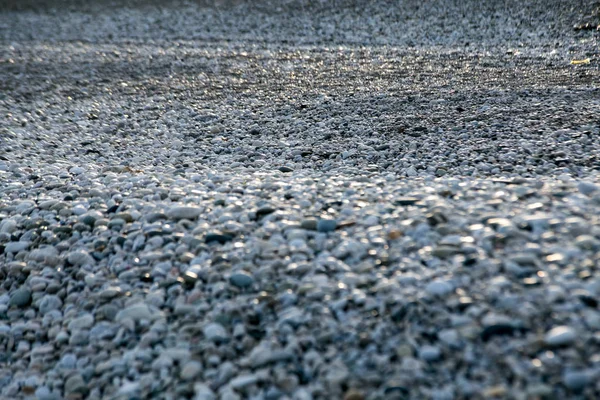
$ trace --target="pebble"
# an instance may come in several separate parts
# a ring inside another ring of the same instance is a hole
[[[94,324],[94,317],[90,314],[84,314],[74,319],[68,324],[68,328],[71,332],[92,327]]]
[[[183,365],[183,366],[180,373],[180,377],[185,380],[192,380],[196,378],[202,371],[202,365],[200,362],[196,361],[190,361]]]
[[[19,288],[12,293],[10,300],[9,305],[21,308],[25,307],[30,304],[32,299],[31,292],[28,288]]]
[[[25,250],[29,248],[30,244],[30,242],[26,241],[20,241],[18,242],[10,242],[5,245],[4,250],[5,253],[17,253]]]
[[[580,181],[577,187],[579,191],[583,194],[587,196],[594,194],[594,192],[598,191],[598,186],[594,184],[591,182],[584,181]]]
[[[426,345],[422,346],[419,350],[419,358],[420,358],[425,361],[431,362],[439,360],[441,356],[441,351],[438,347]]]
[[[68,378],[65,382],[64,386],[64,390],[66,395],[79,394],[85,394],[87,391],[87,387],[82,376],[79,374],[74,374]]]
[[[563,381],[566,387],[571,390],[576,391],[581,391],[591,382],[590,375],[587,371],[569,371],[563,374]]]
[[[545,336],[545,343],[550,346],[564,346],[569,345],[573,343],[577,340],[578,335],[574,329],[568,326],[557,326],[548,331]]]
[[[162,313],[158,311],[151,310],[149,306],[145,304],[141,303],[137,303],[119,311],[116,315],[115,320],[120,323],[126,319],[132,319],[133,321],[137,321],[144,320],[153,321],[162,317]]]
[[[328,219],[319,219],[316,225],[316,231],[324,233],[331,232],[335,230],[337,226],[337,222],[336,220]]]
[[[54,310],[59,310],[63,306],[63,302],[58,296],[54,295],[46,295],[42,297],[38,304],[38,308],[41,314],[44,315]]]
[[[443,280],[434,280],[426,285],[425,290],[426,293],[433,296],[437,296],[441,297],[446,296],[453,292],[454,288],[452,284]]]
[[[224,342],[229,340],[229,335],[223,326],[217,323],[210,323],[203,328],[203,333],[206,339],[210,341],[217,342]]]
[[[239,390],[251,385],[252,385],[258,382],[258,378],[254,375],[241,375],[231,380],[229,384],[235,390]]]
[[[67,261],[71,264],[76,266],[91,265],[95,265],[95,260],[90,255],[87,251],[80,249],[82,250],[73,251],[69,253],[67,257]]]
[[[202,213],[202,209],[198,207],[186,206],[176,206],[171,208],[167,211],[166,216],[171,219],[179,220],[183,219],[194,220]]]
[[[254,278],[249,274],[244,272],[239,272],[232,274],[230,278],[230,283],[235,286],[241,288],[246,288],[252,286],[254,282]]]

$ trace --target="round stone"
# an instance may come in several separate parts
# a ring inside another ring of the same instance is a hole
[[[557,326],[546,333],[545,337],[545,341],[547,345],[552,346],[564,346],[572,344],[577,338],[577,334],[575,330],[568,326]]]
[[[579,391],[589,384],[590,380],[590,374],[584,371],[568,371],[563,376],[563,381],[566,387],[574,391]]]
[[[241,288],[245,288],[249,287],[254,283],[254,279],[252,276],[245,272],[239,272],[232,274],[230,278],[230,283],[235,286]]]
[[[182,368],[180,374],[181,379],[186,380],[191,380],[197,377],[202,371],[202,365],[200,362],[196,361],[188,361]]]
[[[229,336],[225,328],[221,324],[215,323],[210,323],[204,327],[203,332],[204,335],[207,340],[215,342],[224,342],[228,340]]]
[[[27,288],[20,288],[13,292],[13,293],[10,297],[9,305],[21,308],[26,306],[30,304],[31,300],[31,291]]]

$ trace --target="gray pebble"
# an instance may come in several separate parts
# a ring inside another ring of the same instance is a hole
[[[206,339],[210,341],[217,342],[223,342],[229,340],[229,335],[225,329],[221,324],[215,323],[210,323],[203,328],[203,332]]]
[[[198,207],[186,206],[177,206],[169,209],[166,214],[168,218],[177,220],[184,219],[193,220],[199,216],[202,212],[202,209]]]
[[[62,301],[58,296],[54,295],[46,295],[39,301],[38,306],[39,310],[42,315],[46,314],[54,310],[59,310],[63,305]]]
[[[583,389],[590,383],[591,379],[589,373],[585,371],[568,371],[563,376],[563,381],[566,387],[574,391],[579,391]]]
[[[547,345],[552,346],[564,346],[572,344],[577,339],[577,335],[576,331],[572,328],[568,326],[557,326],[546,333],[545,337],[545,341]]]
[[[319,232],[331,232],[335,230],[337,226],[337,221],[332,219],[319,219],[316,226],[316,230]]]
[[[31,300],[31,291],[27,288],[22,287],[18,289],[11,294],[9,305],[22,308],[30,304]]]
[[[441,356],[441,351],[438,347],[427,345],[423,346],[419,349],[419,356],[422,360],[431,362],[439,360]]]
[[[235,286],[241,288],[246,288],[252,286],[254,282],[254,278],[249,274],[244,272],[235,272],[237,273],[233,273],[230,277],[230,283]]]

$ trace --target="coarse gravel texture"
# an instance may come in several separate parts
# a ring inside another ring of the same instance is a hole
[[[364,399],[600,399],[600,96],[599,38],[600,4],[592,1],[441,1],[145,1],[6,0],[0,4],[0,399],[253,399],[257,400]]]

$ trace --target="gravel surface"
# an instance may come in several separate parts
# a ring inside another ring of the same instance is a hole
[[[589,1],[351,1],[241,1],[197,2],[8,0],[0,8],[0,399],[194,399],[198,400],[423,399],[591,399],[600,397],[600,58],[599,5]]]

